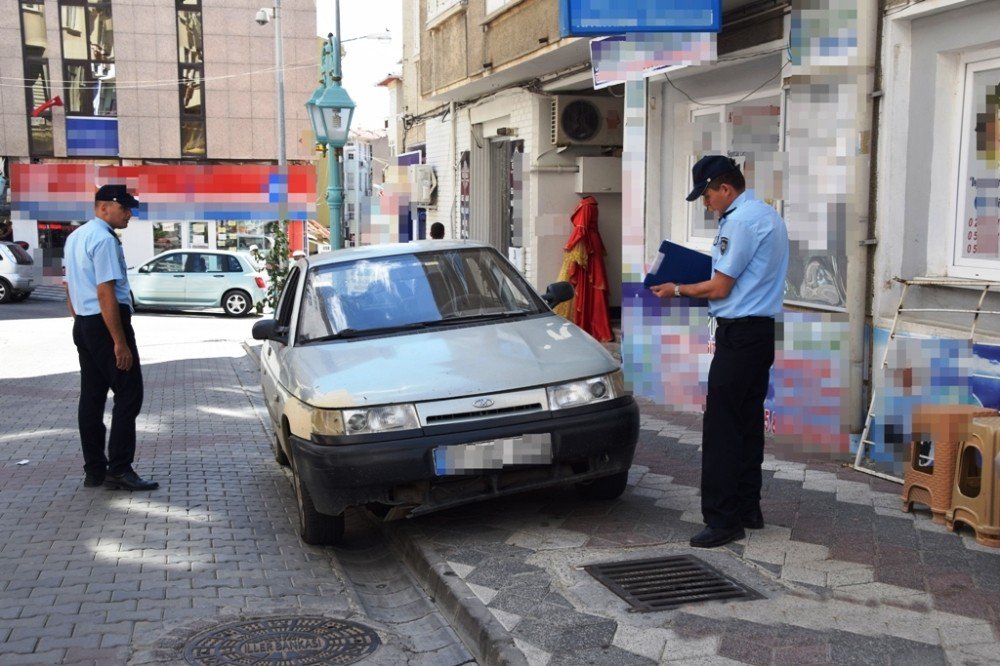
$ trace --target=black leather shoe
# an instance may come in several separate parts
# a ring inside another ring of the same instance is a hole
[[[98,487],[104,484],[105,476],[98,476],[90,474],[86,474],[85,479],[83,485],[86,487]]]
[[[743,516],[741,520],[742,527],[749,529],[763,529],[765,525],[763,516],[759,508],[756,512]]]
[[[715,528],[708,526],[692,538],[689,543],[692,547],[705,548],[712,548],[745,538],[745,532],[743,527],[725,528]]]
[[[104,485],[110,489],[123,489],[131,491],[141,491],[158,489],[159,485],[157,482],[144,480],[137,475],[135,471],[129,471],[120,475],[107,475],[104,481]]]

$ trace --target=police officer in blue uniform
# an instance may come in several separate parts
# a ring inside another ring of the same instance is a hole
[[[713,274],[708,281],[692,284],[667,283],[650,288],[659,297],[685,297],[709,299],[709,313],[716,325],[714,354],[709,372],[707,401],[704,417],[701,491],[703,517],[706,527],[689,542],[694,547],[713,548],[745,537],[745,528],[760,529],[765,525],[760,507],[764,438],[764,408],[775,351],[775,317],[781,314],[789,251],[786,225],[775,209],[754,197],[735,161],[725,156],[705,156],[692,169],[694,187],[686,200],[702,198],[706,207],[720,215],[718,233],[713,244],[712,257]]]
[[[127,190],[124,184],[101,186],[95,196],[94,217],[68,236],[65,246],[66,283],[70,313],[74,317],[73,338],[78,350],[81,373],[81,390],[78,409],[78,421],[83,452],[86,487],[105,486],[112,489],[151,490],[158,488],[158,483],[142,479],[132,468],[136,445],[136,422],[143,400],[143,384],[138,352],[131,322],[132,307],[123,251],[115,230],[127,228],[132,210],[140,204]],[[105,430],[103,415],[109,389],[114,395],[111,429],[105,454]]]

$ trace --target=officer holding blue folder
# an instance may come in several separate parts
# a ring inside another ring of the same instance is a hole
[[[650,287],[658,298],[683,297],[708,299],[710,315],[716,323],[715,352],[709,371],[706,409],[704,414],[701,495],[705,528],[689,541],[693,547],[714,548],[745,537],[744,528],[759,529],[765,525],[760,507],[761,476],[764,442],[764,408],[775,351],[775,317],[781,313],[788,260],[788,239],[786,225],[774,208],[755,198],[746,188],[744,176],[733,159],[718,155],[702,157],[692,168],[694,187],[686,200],[702,198],[706,207],[720,215],[718,233],[713,243],[711,279],[693,284],[666,283]]]

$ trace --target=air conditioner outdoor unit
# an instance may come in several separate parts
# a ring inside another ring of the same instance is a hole
[[[559,95],[552,100],[551,141],[558,146],[587,145],[612,146],[621,146],[623,142],[623,100],[618,98]]]
[[[408,176],[410,184],[410,203],[418,205],[428,205],[432,203],[434,190],[436,189],[437,182],[432,165],[422,164],[408,166]]]

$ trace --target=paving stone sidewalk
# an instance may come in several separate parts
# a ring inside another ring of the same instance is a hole
[[[708,551],[688,548],[687,540],[701,528],[698,488],[700,469],[700,415],[672,413],[644,403],[640,444],[625,496],[613,502],[583,503],[569,488],[504,499],[422,517],[394,527],[430,561],[444,562],[438,575],[460,580],[468,592],[464,604],[489,610],[482,624],[493,628],[497,642],[511,641],[527,664],[998,664],[1000,655],[1000,550],[979,546],[970,535],[955,535],[932,523],[927,512],[901,513],[898,485],[827,462],[809,465],[766,457],[763,506],[767,527],[728,547]],[[692,604],[667,612],[630,613],[626,604],[581,568],[588,564],[690,553],[765,594],[763,600]]]
[[[467,663],[471,658],[402,566],[384,560],[384,548],[365,535],[373,531],[364,520],[348,523],[353,534],[363,537],[343,550],[305,546],[296,535],[296,504],[286,472],[273,461],[261,419],[258,370],[241,345],[251,321],[177,315],[135,317],[145,380],[145,403],[138,421],[137,471],[160,482],[158,491],[136,493],[84,487],[76,419],[79,376],[64,305],[26,301],[0,313],[0,382],[4,404],[0,420],[0,664],[183,664],[183,647],[198,632],[228,621],[252,618],[315,616],[358,622],[376,630],[383,644],[364,662],[372,665]]]

